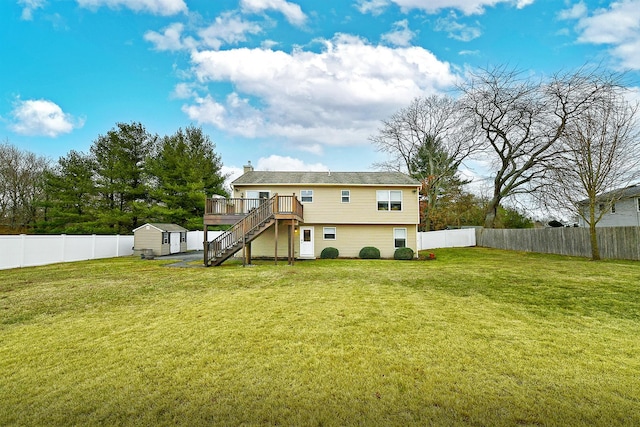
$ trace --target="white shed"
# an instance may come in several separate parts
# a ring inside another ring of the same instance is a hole
[[[133,230],[134,236],[134,254],[149,254],[150,251],[154,256],[160,256],[183,252],[187,252],[187,232],[188,230],[176,224],[154,223],[147,223]]]

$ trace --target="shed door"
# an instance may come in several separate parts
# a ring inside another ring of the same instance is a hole
[[[170,235],[170,253],[179,253],[180,251],[180,232],[171,232]]]

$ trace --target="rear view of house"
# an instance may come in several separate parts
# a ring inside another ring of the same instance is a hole
[[[245,167],[245,173],[232,183],[232,199],[208,199],[204,220],[206,236],[208,226],[234,223],[240,225],[242,220],[251,222],[243,225],[245,232],[237,232],[238,239],[233,238],[227,243],[236,245],[231,250],[237,251],[250,245],[250,257],[314,259],[327,247],[338,248],[340,257],[357,257],[363,246],[373,246],[379,249],[382,257],[391,258],[398,247],[408,247],[417,252],[417,229],[419,222],[419,183],[405,174],[393,172],[295,172],[255,171],[250,165]],[[216,264],[225,255],[217,247],[218,256],[211,253],[208,262]],[[272,219],[266,221],[258,227],[255,215],[271,215]]]

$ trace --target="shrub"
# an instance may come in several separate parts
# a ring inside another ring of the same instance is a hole
[[[334,259],[338,257],[339,253],[338,249],[333,247],[326,247],[321,251],[320,258],[323,259]]]
[[[379,259],[380,257],[380,252],[378,248],[377,248],[369,246],[362,248],[359,253],[359,258],[366,259]]]
[[[400,247],[402,248],[397,248],[394,253],[394,259],[397,260],[412,260],[414,257],[414,252],[411,248],[405,247]]]

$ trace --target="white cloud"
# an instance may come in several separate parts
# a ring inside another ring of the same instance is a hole
[[[397,46],[408,46],[411,44],[411,40],[415,37],[416,33],[408,28],[408,20],[405,19],[394,23],[394,29],[390,32],[383,34],[381,37],[382,40],[390,44]]]
[[[448,33],[448,37],[451,38],[462,41],[467,42],[479,37],[482,33],[480,28],[471,26],[457,22],[458,17],[455,12],[451,11],[449,15],[438,19],[434,29],[437,31],[444,31]]]
[[[320,163],[308,164],[301,160],[287,156],[272,155],[265,158],[260,158],[257,163],[256,170],[269,171],[327,171],[329,170],[327,166]]]
[[[158,15],[167,16],[187,12],[187,6],[184,0],[76,0],[79,6],[94,9],[104,6],[114,9],[121,8],[126,8],[138,12],[147,12]]]
[[[191,50],[201,46],[218,50],[225,44],[236,44],[247,40],[246,34],[257,34],[262,31],[261,27],[255,23],[244,20],[232,12],[226,12],[215,18],[215,21],[210,25],[197,31],[200,39],[197,40],[190,36],[184,36],[185,29],[185,25],[181,23],[173,23],[163,29],[162,32],[148,31],[144,34],[144,39],[153,44],[156,50],[163,51]]]
[[[389,0],[357,0],[356,8],[363,14],[370,13],[375,16],[380,15],[389,4]]]
[[[301,26],[305,24],[307,17],[301,9],[299,5],[283,0],[240,0],[240,7],[244,12],[259,13],[269,10],[274,10],[283,14],[289,23],[296,26]]]
[[[21,19],[29,21],[33,19],[33,12],[37,9],[43,8],[46,3],[46,0],[18,0],[19,5],[23,6],[22,14],[21,15]]]
[[[156,50],[163,51],[175,51],[185,49],[190,49],[195,48],[196,42],[192,37],[185,37],[183,40],[182,33],[185,26],[181,23],[174,23],[164,28],[162,34],[154,31],[147,31],[144,35],[144,39],[154,44]]]
[[[580,33],[578,41],[582,43],[611,45],[610,52],[619,61],[622,68],[633,69],[640,69],[640,0],[621,0],[610,4],[608,8],[598,9],[589,16],[583,16],[578,20],[577,29]]]
[[[174,90],[171,94],[171,98],[176,99],[186,99],[198,97],[197,92],[198,86],[193,83],[182,82],[177,84],[174,88]]]
[[[75,128],[83,127],[84,121],[75,118],[69,114],[63,112],[61,108],[52,101],[44,100],[28,100],[22,101],[18,100],[15,104],[15,108],[11,113],[14,122],[9,126],[14,132],[25,135],[39,135],[51,137],[56,137],[61,134],[69,133]]]
[[[453,86],[456,78],[447,63],[439,61],[432,53],[421,47],[392,48],[379,45],[372,45],[355,36],[339,35],[331,40],[323,40],[324,48],[320,53],[297,49],[290,53],[265,49],[242,48],[220,51],[192,52],[193,73],[201,84],[212,82],[230,82],[236,90],[224,100],[216,100],[210,95],[196,97],[193,102],[183,107],[183,111],[192,119],[245,137],[279,137],[295,143],[303,150],[318,152],[323,145],[347,145],[367,143],[367,138],[376,131],[379,121],[410,102],[416,96],[435,93]]]
[[[460,11],[467,15],[484,13],[484,8],[494,6],[500,3],[504,3],[515,6],[520,9],[532,4],[535,0],[389,0],[399,6],[404,11],[415,9],[423,10],[429,13],[435,13],[445,9],[455,9]]]
[[[257,34],[262,31],[261,27],[257,24],[245,20],[231,12],[227,12],[222,14],[216,18],[214,23],[206,28],[198,32],[205,46],[218,50],[224,43],[229,44],[236,44],[240,42],[246,41],[246,34]]]
[[[579,19],[587,15],[587,7],[585,3],[581,1],[580,3],[574,4],[571,8],[563,10],[558,13],[558,18],[562,20],[570,20]]]

